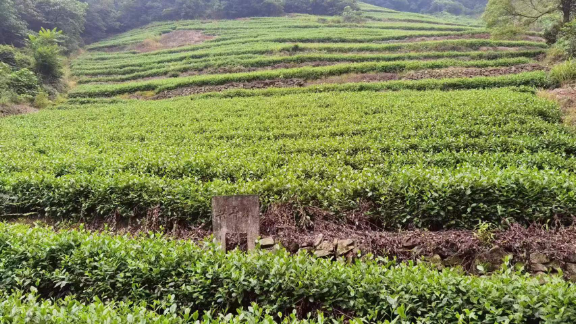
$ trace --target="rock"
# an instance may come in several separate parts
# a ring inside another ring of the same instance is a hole
[[[542,264],[549,263],[550,261],[548,257],[545,254],[536,252],[538,253],[534,253],[530,254],[530,262],[533,264]]]
[[[433,264],[442,264],[442,258],[437,254],[436,254],[431,257],[428,258],[428,261]]]
[[[572,274],[568,276],[568,280],[572,282],[572,283],[576,283],[576,275],[574,274]]]
[[[332,251],[322,250],[316,250],[314,253],[315,256],[321,258],[327,257],[332,255]]]
[[[354,241],[350,239],[345,239],[347,240],[338,240],[337,243],[337,255],[340,256],[346,254],[354,249]]]
[[[307,241],[305,242],[303,242],[300,246],[300,248],[304,248],[313,247],[313,242]]]
[[[556,271],[560,271],[562,269],[562,265],[558,261],[554,260],[553,261],[545,265],[549,269],[554,269]]]
[[[323,234],[319,234],[315,240],[313,244],[314,247],[317,247],[322,243],[323,239]]]
[[[273,246],[274,246],[275,242],[273,237],[268,237],[261,239],[259,242],[261,247],[264,248],[269,248]]]
[[[340,245],[337,250],[337,255],[339,256],[344,255],[352,251],[355,248],[352,246],[344,247],[340,247]]]
[[[419,243],[417,239],[413,238],[409,238],[405,240],[404,241],[402,244],[403,247],[408,249],[412,249],[419,245]]]
[[[538,273],[543,272],[545,273],[548,269],[544,264],[536,263],[531,265],[531,270],[534,272]]]
[[[576,263],[569,263],[567,264],[566,265],[566,272],[567,272],[573,275],[576,275]]]
[[[463,259],[457,256],[458,255],[454,255],[449,257],[444,260],[444,264],[447,266],[458,266],[463,264],[464,263]]]
[[[565,259],[565,261],[569,263],[573,263],[576,264],[576,253],[575,253],[568,255]]]
[[[333,252],[334,250],[334,244],[330,242],[326,241],[322,241],[322,243],[321,243],[317,246],[317,250],[323,250]]]
[[[354,240],[349,239],[345,239],[343,240],[339,240],[337,241],[338,247],[347,247],[353,245],[354,245]]]

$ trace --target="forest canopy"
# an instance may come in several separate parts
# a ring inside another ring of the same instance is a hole
[[[486,0],[365,0],[365,2],[375,5],[401,11],[406,11],[422,13],[431,13],[446,12],[457,15],[478,15],[483,13],[488,1]]]
[[[229,19],[252,16],[275,16],[287,13],[304,13],[322,15],[340,15],[347,6],[357,10],[356,0],[0,0],[0,43],[23,47],[26,35],[33,31],[36,32],[42,28],[51,29],[56,28],[63,31],[65,48],[72,50],[80,46],[83,41],[92,41],[111,34],[124,31],[156,21],[167,20],[212,18]]]

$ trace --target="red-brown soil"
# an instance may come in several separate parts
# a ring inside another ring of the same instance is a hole
[[[9,105],[11,106],[0,105],[0,117],[4,117],[14,115],[25,114],[34,113],[38,111],[38,109],[32,107],[27,105]]]
[[[470,273],[479,273],[479,265],[487,265],[493,270],[499,266],[505,256],[511,256],[514,264],[525,264],[527,272],[538,273],[543,266],[553,272],[560,268],[576,271],[576,227],[564,227],[558,226],[548,229],[535,225],[528,228],[513,224],[504,229],[428,231],[424,230],[410,230],[395,232],[388,232],[378,227],[365,212],[370,207],[367,202],[357,209],[338,216],[315,207],[298,207],[291,204],[278,204],[268,208],[261,216],[261,237],[270,237],[291,252],[319,250],[319,242],[329,246],[339,241],[346,240],[353,243],[354,249],[343,255],[349,259],[359,255],[372,254],[376,256],[395,258],[400,262],[426,260],[441,267],[454,266],[461,266]],[[186,239],[198,241],[208,238],[212,233],[209,225],[195,227],[181,223],[163,221],[157,210],[151,210],[145,219],[134,220],[118,219],[114,217],[85,224],[85,229],[99,231],[107,228],[120,233],[134,233],[163,230],[167,234],[177,239]],[[245,245],[245,235],[230,235],[228,245],[229,249]],[[68,228],[71,226],[40,219],[58,228]],[[30,223],[38,220],[26,216],[17,222]],[[566,278],[576,279],[576,273],[566,273]]]
[[[118,46],[99,49],[99,51],[110,52],[136,51],[141,52],[150,52],[165,49],[174,48],[191,45],[200,44],[206,41],[214,39],[216,37],[214,36],[207,35],[199,31],[191,30],[176,30],[162,35],[157,38],[150,38],[139,43],[127,46]]]
[[[148,39],[137,45],[130,46],[129,50],[135,50],[141,52],[149,52],[159,50],[191,45],[200,44],[206,41],[214,39],[214,36],[207,35],[199,31],[191,30],[176,30],[169,33],[163,34],[158,40]]]
[[[507,67],[479,68],[452,68],[432,70],[411,71],[405,74],[401,79],[408,80],[415,80],[435,78],[435,79],[448,78],[479,77],[483,76],[487,77],[511,74],[516,74],[526,72],[541,70],[545,70],[546,68],[538,64],[524,64],[520,65]]]

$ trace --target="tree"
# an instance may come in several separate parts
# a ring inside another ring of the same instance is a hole
[[[7,44],[22,45],[27,32],[27,27],[26,23],[22,21],[20,16],[19,16],[14,3],[12,0],[0,0],[0,44]]]
[[[36,35],[29,35],[30,45],[31,49],[33,50],[35,62],[35,69],[38,74],[42,76],[44,80],[49,82],[58,80],[63,75],[59,43],[62,38],[62,31],[59,31],[55,28],[52,30],[42,28]]]
[[[576,0],[490,0],[487,7],[484,17],[489,27],[494,27],[505,24],[506,21],[527,26],[538,22],[547,17],[559,17],[563,23],[569,22],[576,7]]]

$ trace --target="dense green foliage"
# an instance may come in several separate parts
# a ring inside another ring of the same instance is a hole
[[[407,11],[425,13],[447,12],[453,14],[460,15],[464,14],[467,15],[480,14],[484,12],[484,9],[488,1],[486,0],[365,0],[365,2],[382,7],[403,11]]]
[[[573,172],[576,137],[559,123],[560,114],[555,104],[526,93],[507,90],[452,92],[402,92],[396,93],[352,92],[224,99],[176,100],[106,104],[79,109],[47,111],[24,118],[13,118],[0,121],[0,205],[6,214],[33,212],[61,218],[121,215],[129,217],[142,215],[157,207],[165,220],[179,218],[191,222],[208,221],[210,197],[221,194],[260,194],[265,204],[296,199],[301,203],[338,211],[355,208],[360,200],[373,201],[373,220],[389,227],[412,225],[431,228],[472,227],[480,220],[498,223],[508,218],[522,223],[543,222],[576,212]]]
[[[23,45],[23,37],[30,31],[37,31],[42,28],[51,29],[56,28],[64,32],[66,49],[73,50],[83,43],[81,37],[90,41],[115,33],[144,25],[154,21],[167,20],[214,18],[233,18],[257,16],[277,16],[287,13],[303,13],[323,15],[340,15],[346,7],[357,10],[356,0],[251,0],[193,0],[189,1],[169,0],[158,1],[154,0],[121,0],[117,1],[103,0],[24,0],[18,1],[0,0],[0,31],[0,44]]]
[[[545,282],[506,269],[497,274],[483,277],[466,276],[458,270],[434,270],[425,265],[399,265],[384,260],[359,262],[352,264],[316,259],[303,254],[291,256],[286,251],[243,253],[235,251],[227,254],[210,244],[199,246],[189,242],[171,240],[155,235],[136,237],[114,236],[76,231],[62,231],[55,234],[51,229],[31,228],[24,226],[0,224],[0,286],[4,289],[34,289],[41,297],[74,295],[81,301],[90,302],[96,297],[102,300],[129,300],[136,303],[145,302],[161,312],[163,307],[170,313],[187,308],[192,312],[199,311],[225,312],[256,303],[275,314],[279,313],[288,314],[295,308],[303,315],[321,310],[338,317],[342,314],[366,317],[372,321],[397,319],[407,322],[430,323],[462,323],[459,318],[476,323],[568,323],[576,320],[575,303],[576,287],[560,278],[546,277]],[[144,315],[153,316],[141,307],[135,307]],[[127,309],[120,305],[119,316]],[[81,313],[91,309],[79,308]]]
[[[559,31],[564,24],[569,23],[573,16],[576,9],[576,0],[542,0],[538,1],[528,0],[489,0],[483,18],[493,35],[497,37],[513,37],[531,28],[536,28],[541,31],[549,44],[552,44],[556,42]]]
[[[17,48],[7,45],[0,45],[0,105],[9,105],[21,103],[33,104],[44,107],[49,103],[48,96],[44,91],[51,91],[54,97],[58,88],[63,87],[60,79],[63,73],[60,43],[62,36],[61,31],[41,29],[40,33],[28,35],[29,46],[22,48]]]
[[[244,310],[239,309],[235,314],[215,314],[208,312],[201,316],[197,313],[192,313],[186,308],[180,308],[178,304],[167,305],[123,302],[113,303],[104,303],[97,299],[89,304],[84,304],[70,297],[55,301],[39,298],[37,294],[24,294],[20,291],[9,295],[8,294],[0,296],[0,317],[4,322],[14,324],[71,324],[112,323],[116,324],[133,323],[146,324],[150,323],[167,324],[239,324],[243,323],[264,324],[280,323],[285,324],[320,324],[325,322],[326,316],[322,314],[310,314],[314,317],[301,320],[293,313],[281,318],[269,310],[261,308],[254,304]],[[343,323],[360,324],[369,319],[353,319],[329,318],[332,323]],[[171,306],[160,313],[150,309]]]

